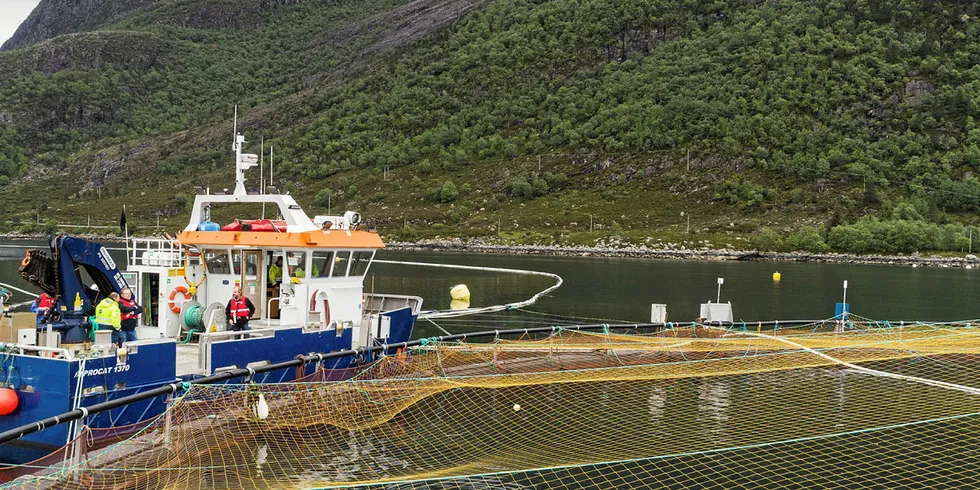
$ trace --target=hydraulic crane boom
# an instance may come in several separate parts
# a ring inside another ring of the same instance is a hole
[[[23,278],[54,298],[54,304],[40,323],[61,331],[65,343],[83,342],[88,336],[85,330],[91,326],[91,317],[98,302],[112,292],[120,292],[128,285],[106,248],[101,244],[65,235],[57,235],[51,238],[49,251],[35,249],[29,250],[19,270]]]

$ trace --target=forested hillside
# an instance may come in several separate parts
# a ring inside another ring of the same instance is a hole
[[[251,0],[243,2],[141,2],[139,8],[66,23],[43,17],[34,22],[70,29],[52,37],[22,28],[16,49],[0,52],[0,199],[12,229],[42,215],[63,222],[115,217],[125,202],[143,223],[181,223],[192,186],[232,187],[231,114],[236,103],[253,152],[262,138],[276,147],[276,181],[306,205],[356,208],[374,219],[387,237],[412,239],[427,236],[498,236],[505,240],[590,244],[613,235],[632,242],[815,250],[910,252],[920,250],[966,251],[980,206],[980,131],[975,122],[980,94],[980,8],[970,1],[638,1],[398,0],[341,1]],[[44,12],[54,12],[60,0],[43,0]]]

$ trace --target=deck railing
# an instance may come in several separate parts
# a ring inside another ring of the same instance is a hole
[[[178,242],[161,238],[135,238],[130,240],[128,251],[128,263],[129,267],[138,266],[153,266],[173,268],[182,266],[182,245]]]
[[[364,296],[364,309],[363,311],[365,315],[380,313],[406,307],[411,307],[413,314],[418,314],[423,300],[418,296],[371,293],[366,293]]]

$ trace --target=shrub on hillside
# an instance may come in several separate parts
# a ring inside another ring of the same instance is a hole
[[[507,194],[516,197],[532,197],[533,193],[533,189],[532,185],[525,176],[518,176],[513,179],[507,184],[506,189]]]
[[[947,237],[939,225],[917,220],[893,220],[883,221],[875,219],[865,219],[853,224],[834,226],[828,235],[828,243],[834,250],[853,253],[875,252],[884,253],[910,253],[931,250],[952,249],[963,242],[956,237],[963,234],[961,225],[953,225]]]
[[[331,191],[328,189],[323,189],[316,194],[315,201],[318,207],[327,208],[331,206],[333,200]]]
[[[410,225],[407,224],[400,229],[393,231],[390,235],[385,237],[386,239],[390,239],[394,241],[411,242],[417,241],[420,235],[418,230]]]
[[[813,226],[805,226],[797,232],[787,237],[783,244],[784,248],[790,251],[803,251],[815,253],[824,253],[830,251],[830,246],[824,240],[818,231]]]
[[[178,211],[182,211],[188,209],[194,201],[192,197],[185,193],[177,193],[175,196],[175,201],[178,207]]]
[[[745,180],[740,177],[726,181],[714,195],[714,199],[724,201],[742,208],[749,208],[763,205],[767,201],[771,194],[771,190],[749,181]]]
[[[432,191],[432,199],[437,202],[444,203],[452,202],[458,198],[459,192],[455,184],[451,180],[447,180],[446,182]]]
[[[865,253],[871,250],[873,239],[871,232],[860,226],[856,225],[842,225],[833,227],[828,234],[828,243],[835,251],[851,253]]]
[[[770,229],[765,229],[753,235],[750,239],[750,243],[752,247],[759,251],[768,252],[782,250],[782,238],[780,234]]]

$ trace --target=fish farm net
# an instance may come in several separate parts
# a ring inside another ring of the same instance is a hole
[[[22,488],[362,488],[395,489],[824,488],[976,488],[980,480],[980,330],[969,324],[895,326],[864,322],[835,328],[829,324],[788,329],[679,327],[653,333],[576,332],[559,329],[545,339],[496,340],[489,343],[428,343],[406,353],[382,358],[348,381],[189,386],[165,413],[136,435],[100,450],[91,450],[77,462],[13,483]]]

